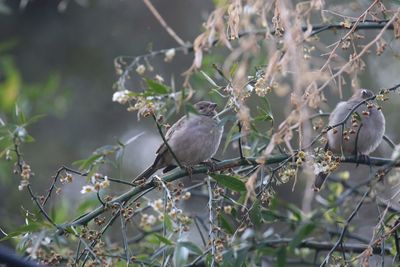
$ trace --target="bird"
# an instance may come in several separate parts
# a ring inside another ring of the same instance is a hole
[[[221,124],[216,111],[217,104],[209,101],[199,101],[194,106],[196,113],[189,113],[181,118],[169,128],[165,135],[168,145],[179,162],[178,164],[165,143],[161,144],[156,153],[156,157],[152,164],[131,182],[150,178],[157,170],[162,169],[164,173],[173,169],[180,164],[185,168],[189,168],[197,164],[208,161],[216,154],[220,144],[223,132],[223,126]]]
[[[383,138],[385,130],[385,118],[380,108],[372,103],[363,104],[356,108],[351,116],[349,116],[343,127],[342,125],[336,126],[326,133],[328,141],[325,150],[329,150],[337,154],[341,153],[348,154],[352,154],[358,157],[359,155],[366,157],[378,147]],[[363,101],[367,99],[371,99],[374,95],[373,91],[366,89],[357,89],[348,101],[339,102],[330,115],[329,120],[329,125],[333,126],[343,122],[352,110],[354,108]],[[322,171],[317,173],[314,185],[314,190],[319,191],[329,173]]]

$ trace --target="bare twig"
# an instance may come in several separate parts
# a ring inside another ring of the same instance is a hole
[[[364,194],[361,199],[358,203],[356,207],[351,214],[346,220],[345,224],[339,237],[339,238],[335,244],[330,250],[324,260],[321,264],[320,267],[325,266],[328,262],[332,253],[338,249],[339,245],[341,245],[342,243],[342,249],[343,247],[343,246],[342,242],[348,227],[350,223],[355,216],[357,214],[361,207],[364,202],[365,199],[369,194],[372,188],[370,187]]]
[[[172,38],[174,38],[181,46],[185,46],[186,45],[184,41],[179,37],[171,27],[169,27],[165,20],[162,17],[155,7],[154,7],[150,1],[151,0],[143,0],[144,3],[149,9],[154,16],[164,28]]]

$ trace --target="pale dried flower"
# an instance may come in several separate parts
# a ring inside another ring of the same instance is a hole
[[[176,52],[175,49],[170,49],[166,51],[165,54],[164,61],[167,62],[171,62],[175,56]]]
[[[96,191],[94,186],[90,185],[86,185],[84,186],[83,186],[80,192],[82,194],[84,194],[94,192]]]
[[[146,67],[142,64],[141,64],[137,66],[136,71],[138,74],[142,76],[145,72],[146,71]]]
[[[110,182],[107,176],[104,176],[104,179],[101,183],[100,181],[100,185],[101,189],[104,189],[110,186]]]
[[[126,104],[130,99],[130,91],[128,90],[124,90],[122,91],[118,91],[113,94],[112,102],[117,102],[121,104]]]
[[[163,83],[164,82],[164,78],[158,74],[153,78],[159,83]]]

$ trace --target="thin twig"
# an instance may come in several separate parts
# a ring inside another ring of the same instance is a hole
[[[324,260],[321,264],[320,266],[322,267],[326,265],[328,262],[332,253],[337,250],[340,244],[342,244],[345,234],[350,223],[355,216],[357,214],[361,207],[364,202],[365,199],[369,194],[372,188],[370,187],[364,194],[361,199],[358,203],[356,207],[351,214],[346,220],[345,224],[339,237],[339,238],[335,244],[330,250]]]
[[[159,133],[162,138],[164,143],[178,165],[181,169],[184,169],[183,165],[181,164],[179,160],[175,154],[172,150],[167,141],[164,134],[163,134],[161,126],[158,122],[156,116],[155,118],[155,114],[152,114],[152,116],[157,126]]]
[[[209,197],[208,201],[209,217],[208,216],[209,222],[209,241],[211,248],[211,261],[210,266],[213,267],[215,264],[215,255],[216,251],[214,242],[215,238],[214,231],[214,226],[213,207],[212,203],[213,201],[213,192],[211,186],[211,178],[209,175],[207,178],[207,185]]]
[[[149,0],[143,0],[144,3],[149,9],[154,16],[164,28],[172,38],[174,38],[181,46],[185,46],[186,45],[184,41],[179,37],[171,27],[169,27],[165,20],[162,17],[155,7],[152,4]]]

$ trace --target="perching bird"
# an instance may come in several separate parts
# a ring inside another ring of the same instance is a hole
[[[338,154],[342,153],[347,154],[360,155],[367,156],[377,148],[383,137],[385,130],[385,119],[381,110],[372,104],[362,104],[354,111],[355,117],[353,119],[350,115],[344,126],[342,136],[342,126],[338,126],[327,132],[328,141],[327,149]],[[355,106],[364,100],[369,98],[374,95],[372,91],[365,89],[358,89],[349,100],[338,103],[337,105],[330,115],[329,120],[329,125],[332,126],[342,122]],[[315,179],[314,190],[318,191],[321,187],[329,173],[324,172],[320,172]]]
[[[190,167],[208,160],[214,156],[218,149],[221,139],[223,131],[223,127],[216,116],[217,115],[216,108],[217,104],[206,101],[201,101],[193,105],[199,114],[190,113],[184,116],[175,123],[171,127],[166,133],[165,138],[169,146],[181,165],[185,167]],[[156,153],[156,157],[153,164],[149,167],[137,177],[133,181],[141,179],[147,179],[158,170],[164,168],[164,173],[174,168],[178,165],[173,156],[169,151],[164,142],[158,149]]]

